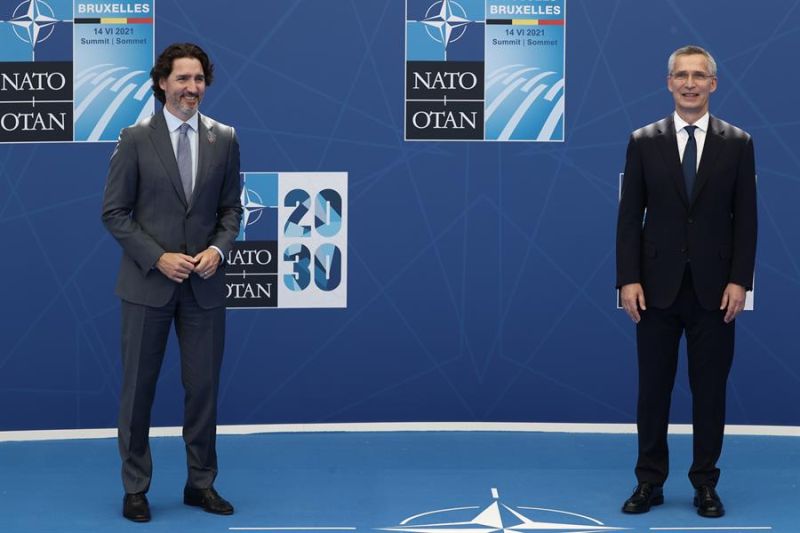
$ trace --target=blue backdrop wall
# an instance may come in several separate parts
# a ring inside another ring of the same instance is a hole
[[[737,349],[729,392],[730,423],[800,425],[800,312],[800,241],[799,74],[793,59],[800,47],[800,9],[796,0],[757,3],[741,0],[567,0],[566,143],[436,143],[403,141],[404,53],[404,2],[400,0],[281,0],[232,2],[159,0],[156,5],[156,49],[183,39],[201,43],[217,64],[217,77],[202,105],[204,112],[238,128],[244,171],[349,171],[348,309],[230,311],[220,409],[221,424],[368,421],[514,421],[633,422],[636,385],[634,327],[614,303],[614,238],[618,180],[630,131],[669,113],[673,103],[665,87],[666,57],[677,47],[691,42],[710,48],[719,63],[719,89],[712,97],[712,112],[749,131],[755,139],[759,187],[760,228],[756,280],[756,310],[737,320]],[[119,385],[119,302],[112,293],[120,251],[99,222],[102,191],[112,144],[0,145],[0,232],[3,252],[0,264],[0,429],[114,427]],[[171,341],[153,417],[156,425],[179,425],[182,409],[177,350]],[[689,396],[683,364],[674,397],[674,422],[690,421]],[[6,12],[19,2],[1,2]]]

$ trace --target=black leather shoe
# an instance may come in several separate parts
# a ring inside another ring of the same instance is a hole
[[[213,487],[201,489],[186,486],[184,490],[184,502],[186,505],[202,507],[206,512],[223,515],[233,515],[234,509],[230,502],[227,501],[219,495]]]
[[[663,504],[664,500],[662,487],[645,482],[638,484],[630,498],[626,500],[622,508],[622,512],[632,514],[646,513],[650,510],[651,506]]]
[[[135,522],[146,522],[150,521],[151,517],[148,501],[144,493],[136,493],[134,494],[125,494],[123,501],[123,516],[128,519]]]
[[[722,517],[725,513],[724,507],[719,496],[713,487],[709,486],[700,486],[695,490],[694,504],[697,508],[698,515],[708,518],[717,518]]]

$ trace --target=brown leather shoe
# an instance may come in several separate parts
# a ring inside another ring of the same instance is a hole
[[[186,505],[202,507],[206,512],[223,515],[231,515],[234,511],[232,504],[220,496],[213,487],[202,489],[186,486],[184,489],[184,502]]]
[[[717,518],[722,517],[725,513],[724,507],[719,496],[713,487],[709,486],[701,486],[696,489],[694,500],[694,504],[697,508],[698,515],[708,518]]]
[[[123,501],[123,517],[135,522],[147,522],[151,520],[151,516],[148,501],[144,493],[137,493],[133,494],[125,494]]]
[[[622,508],[622,512],[632,514],[646,513],[650,510],[651,506],[664,504],[663,490],[661,486],[657,486],[647,482],[643,482],[638,485],[629,499],[625,501]]]

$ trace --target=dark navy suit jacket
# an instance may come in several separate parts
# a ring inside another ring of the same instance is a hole
[[[688,260],[691,270],[694,288],[701,305],[710,310],[719,308],[724,289],[729,282],[751,289],[754,269],[757,227],[756,188],[754,150],[750,134],[711,115],[693,192],[690,199],[685,187],[672,115],[666,118],[633,132],[628,144],[617,228],[617,287],[631,283],[642,283],[647,305],[662,309],[670,306],[677,296]]]

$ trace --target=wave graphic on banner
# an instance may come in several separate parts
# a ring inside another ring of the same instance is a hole
[[[501,67],[488,75],[486,87],[487,104],[485,118],[487,132],[496,132],[491,136],[499,140],[512,140],[516,138],[531,138],[533,132],[537,141],[548,141],[554,139],[554,134],[564,117],[564,77],[558,77],[556,72],[542,70],[536,67],[515,64]]]
[[[76,140],[93,141],[116,139],[120,129],[137,122],[143,118],[152,114],[154,109],[154,98],[151,90],[152,82],[148,73],[143,70],[133,70],[126,66],[121,66],[105,63],[88,68],[75,74],[75,111],[74,116]]]

